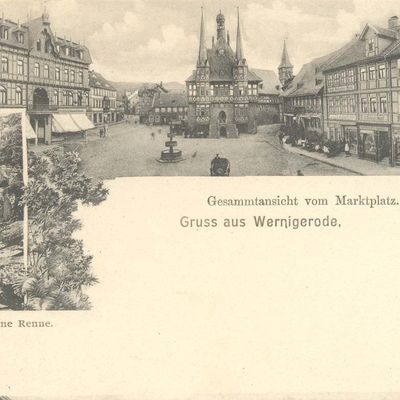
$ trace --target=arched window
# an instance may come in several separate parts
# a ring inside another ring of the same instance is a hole
[[[71,70],[70,75],[70,80],[71,82],[75,82],[75,71],[73,70]]]
[[[39,38],[36,43],[36,47],[37,51],[41,51],[42,47],[41,41]]]
[[[78,106],[82,106],[83,104],[83,97],[81,92],[78,92],[77,103],[78,101]]]
[[[44,78],[49,78],[49,65],[45,64],[47,65],[44,65]]]
[[[83,84],[83,72],[79,72],[79,83]]]
[[[22,91],[21,87],[17,87],[16,90],[16,104],[18,105],[22,105],[23,102]]]
[[[1,86],[0,87],[0,105],[6,105],[7,103],[7,89],[5,87]]]
[[[69,71],[70,70],[66,69],[64,71],[64,80],[67,82],[69,82]]]
[[[59,81],[61,80],[60,69],[59,67],[56,67],[55,72],[55,80]]]
[[[34,73],[35,77],[40,77],[40,67],[39,63],[35,63],[34,68]]]

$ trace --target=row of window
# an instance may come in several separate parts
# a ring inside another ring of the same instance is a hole
[[[84,97],[81,92],[75,94],[70,91],[62,91],[54,90],[53,95],[53,105],[61,105],[61,98],[63,98],[63,104],[70,106],[75,105],[82,106],[84,101],[83,102]],[[5,105],[10,104],[9,99],[9,95],[7,90],[4,86],[0,86],[0,105]],[[15,105],[23,105],[23,89],[20,87],[16,87],[15,92]],[[88,95],[86,93],[86,98]]]
[[[342,97],[330,98],[329,97],[328,104],[328,109],[329,113],[334,114],[347,114],[354,113],[356,112],[356,108],[355,97],[353,96],[340,96]]]
[[[83,52],[82,50],[78,50],[72,47],[65,45],[60,46],[59,44],[56,45],[57,51],[59,53],[61,48],[62,48],[63,54],[67,56],[76,57],[80,58],[78,59],[83,59]],[[50,53],[54,51],[54,49],[52,43],[50,39],[42,40],[44,39],[38,39],[36,43],[36,50],[40,52],[44,51],[46,53]]]
[[[74,93],[70,91],[60,91],[56,89],[53,93],[53,104],[56,105],[61,105],[61,104],[69,106],[76,105],[80,106],[84,105],[84,97],[86,97],[86,104],[88,100],[88,94],[87,92],[85,96],[81,93],[83,92]],[[63,100],[61,103],[61,99]]]
[[[209,96],[234,96],[234,86],[231,84],[212,84],[208,87],[204,82],[198,85],[194,84],[189,84],[188,90],[189,96]],[[258,85],[249,83],[246,88],[245,84],[240,83],[238,89],[238,96],[248,95],[246,94],[256,96],[258,93]]]
[[[78,83],[83,84],[84,81],[83,76],[83,72],[79,71],[77,75],[75,70],[66,68],[64,70],[63,82]],[[49,65],[45,64],[43,67],[43,72],[41,72],[41,67],[39,63],[34,63],[34,77],[42,77],[46,79],[50,79],[50,72]],[[57,81],[61,81],[61,70],[58,66],[55,69],[55,74],[54,79]]]
[[[185,112],[187,111],[187,107],[162,107],[160,108],[155,108],[155,112],[158,113],[165,113],[165,112],[169,113],[174,112],[174,113],[179,112]]]
[[[92,107],[95,108],[104,108],[105,106],[105,100],[103,99],[92,99]],[[111,108],[115,108],[116,106],[116,102],[113,100],[108,100],[107,105]]]
[[[362,97],[360,100],[360,109],[361,113],[379,113],[385,114],[388,112],[387,99],[387,95],[372,95],[368,97]],[[356,112],[356,104],[354,96],[346,97],[348,96],[341,96],[343,97],[331,98],[328,101],[328,110],[330,114],[348,114]]]
[[[8,58],[4,56],[1,59],[1,72],[4,73],[9,73],[10,71],[10,63]],[[24,62],[21,60],[17,60],[17,74],[20,75],[24,75],[25,68],[24,67]]]
[[[6,87],[0,85],[0,105],[7,105],[9,102],[9,98],[7,88],[4,88]],[[23,103],[23,92],[21,87],[17,87],[15,91],[15,105],[22,105]]]
[[[106,89],[100,88],[95,88],[97,87],[93,88],[92,87],[93,93],[96,96],[100,96],[105,97],[103,96],[112,97],[116,97],[116,91],[111,91]]]
[[[309,96],[305,96],[301,97],[297,97],[293,98],[292,103],[294,106],[303,107],[320,107],[321,101],[319,97]]]
[[[376,113],[378,112],[383,114],[387,113],[388,109],[387,108],[387,98],[386,96],[380,97],[373,96],[369,98],[369,100],[366,98],[361,98],[361,112],[364,113]]]
[[[72,69],[64,68],[64,82],[78,83],[83,84],[84,79],[81,71],[77,73]],[[34,63],[34,77],[41,77],[46,79],[50,79],[50,68],[48,64],[45,64],[42,69],[40,63]],[[3,56],[1,59],[1,69],[2,73],[10,73],[10,62],[7,57]],[[17,75],[24,75],[25,71],[24,62],[21,60],[17,60]],[[54,79],[61,82],[61,69],[56,66]]]
[[[360,81],[374,80],[379,79],[387,79],[387,69],[386,64],[379,64],[378,66],[374,65],[367,66],[363,66],[359,67],[359,77]],[[338,72],[327,76],[327,87],[339,87],[355,83],[355,73],[354,69],[349,69],[349,70]]]

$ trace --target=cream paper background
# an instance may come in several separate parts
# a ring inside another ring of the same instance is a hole
[[[80,209],[78,217],[85,223],[79,237],[84,238],[87,251],[94,255],[93,268],[101,282],[89,291],[94,306],[91,312],[2,312],[0,319],[16,321],[20,319],[51,320],[55,327],[50,329],[0,329],[0,393],[15,396],[125,395],[130,398],[163,399],[196,398],[202,393],[208,400],[213,394],[236,395],[297,392],[400,392],[400,283],[399,208],[339,208],[331,207],[297,208],[210,208],[205,201],[210,194],[220,197],[266,197],[289,194],[298,196],[331,197],[336,194],[400,195],[400,178],[341,178],[281,177],[276,178],[127,178],[106,182],[111,191],[108,200],[98,207]],[[340,218],[343,228],[290,230],[257,229],[251,226],[243,229],[184,229],[179,226],[180,217],[249,217],[253,215],[284,216],[324,216],[328,214]]]

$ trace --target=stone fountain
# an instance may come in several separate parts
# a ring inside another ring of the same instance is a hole
[[[169,140],[165,142],[166,149],[161,152],[161,158],[157,160],[162,163],[176,163],[182,161],[183,161],[182,152],[182,151],[176,148],[178,144],[177,141],[176,141],[172,139],[176,136],[173,132],[172,127],[171,125],[170,130],[170,131],[167,136],[168,136]]]

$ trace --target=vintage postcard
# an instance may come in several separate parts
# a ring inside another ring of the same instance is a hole
[[[400,212],[400,3],[389,0],[0,0],[0,400],[400,400],[400,321],[398,220]]]

